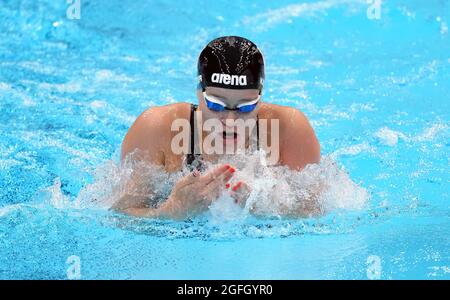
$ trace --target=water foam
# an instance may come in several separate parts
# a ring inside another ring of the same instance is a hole
[[[309,3],[304,3],[292,4],[276,9],[272,9],[260,14],[254,15],[256,16],[247,17],[243,20],[243,24],[250,27],[255,31],[264,31],[280,23],[286,22],[290,22],[292,18],[305,17],[313,17],[319,14],[323,14],[333,8],[344,5],[354,5],[358,4],[361,5],[366,4],[361,0],[327,0],[325,1],[320,1]]]
[[[318,164],[311,164],[300,172],[291,170],[283,166],[275,166],[269,167],[261,164],[261,152],[256,152],[250,155],[235,155],[231,157],[221,159],[218,163],[230,163],[238,169],[231,182],[244,181],[250,186],[252,190],[244,208],[235,205],[226,191],[220,198],[211,205],[207,214],[212,222],[220,222],[228,220],[242,220],[250,216],[269,217],[305,217],[318,216],[337,209],[356,210],[363,208],[369,196],[367,191],[353,182],[346,171],[338,166],[331,157],[326,157]],[[168,197],[174,185],[187,171],[186,169],[181,172],[173,173],[167,173],[163,168],[146,163],[138,157],[143,153],[133,153],[121,164],[109,160],[95,171],[93,183],[83,189],[76,200],[77,206],[81,208],[92,207],[108,209],[125,193],[148,198],[153,206],[157,205]],[[217,166],[206,163],[208,169]]]
[[[405,134],[400,131],[396,131],[386,127],[381,128],[376,132],[374,134],[375,137],[378,138],[381,143],[389,146],[393,146],[397,145],[399,140],[402,140],[409,143],[416,142],[423,142],[430,141],[434,140],[437,135],[448,128],[448,125],[441,123],[436,123],[425,129],[421,133],[414,135],[409,135]]]
[[[362,187],[351,180],[349,174],[337,164],[333,156],[324,157],[320,163],[309,165],[300,172],[291,170],[283,166],[268,167],[261,163],[261,151],[248,155],[236,155],[220,160],[217,164],[228,163],[236,167],[237,171],[232,181],[244,180],[252,189],[249,197],[243,207],[236,205],[225,188],[222,195],[212,203],[207,211],[195,218],[182,222],[131,217],[115,212],[111,208],[125,193],[137,196],[144,196],[152,206],[156,206],[167,198],[176,182],[189,171],[185,168],[180,172],[168,173],[161,167],[146,163],[142,158],[143,153],[135,152],[130,155],[121,163],[116,159],[109,160],[97,167],[93,174],[92,183],[87,185],[74,197],[64,193],[61,187],[61,180],[56,178],[53,184],[37,193],[30,203],[3,207],[0,210],[0,218],[17,218],[13,215],[18,211],[25,213],[29,211],[38,210],[48,215],[63,213],[95,227],[99,225],[167,238],[195,238],[211,240],[225,240],[239,238],[272,238],[295,235],[310,234],[328,234],[353,230],[355,222],[360,223],[361,210],[365,209],[370,194]],[[206,163],[207,169],[218,165]]]

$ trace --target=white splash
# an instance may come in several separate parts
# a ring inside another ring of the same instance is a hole
[[[118,74],[111,70],[103,69],[105,70],[100,70],[96,72],[95,73],[94,80],[98,82],[132,82],[135,80],[134,79],[124,74]]]
[[[0,217],[3,217],[11,213],[12,212],[21,208],[22,204],[11,204],[13,205],[9,205],[1,207],[0,208]]]
[[[159,200],[167,198],[176,180],[182,177],[181,173],[171,174],[166,172],[160,167],[149,164],[140,158],[141,153],[136,152],[128,157],[122,164],[110,160],[101,165],[95,170],[93,183],[86,186],[81,190],[76,200],[77,206],[81,208],[102,208],[107,209],[112,207],[125,193],[130,195],[147,197],[149,199],[156,199],[152,205],[157,205]]]
[[[11,90],[12,88],[9,84],[2,82],[0,82],[0,90],[7,91]]]
[[[208,214],[211,222],[216,223],[245,220],[249,215],[276,217],[304,217],[319,216],[332,210],[339,209],[357,210],[363,208],[369,197],[368,192],[352,181],[346,171],[339,168],[332,158],[323,158],[319,164],[308,165],[303,171],[293,171],[283,166],[268,167],[261,164],[261,153],[257,152],[251,155],[236,155],[220,160],[218,164],[229,163],[235,167],[237,171],[231,180],[231,184],[241,180],[247,183],[252,190],[243,208],[235,204],[224,188],[224,195],[210,205]],[[150,199],[154,199],[151,205],[156,205],[167,198],[173,186],[186,172],[167,173],[161,167],[153,166],[138,159],[131,154],[121,166],[111,160],[97,169],[94,175],[94,182],[83,189],[76,200],[76,206],[82,208],[101,208],[108,209],[125,193]],[[207,165],[208,170],[216,165]]]
[[[367,152],[374,153],[376,149],[374,147],[370,146],[368,142],[363,142],[363,143],[352,145],[345,147],[341,148],[337,150],[331,154],[330,155],[331,158],[336,159],[340,156],[354,156],[359,154],[363,152]]]
[[[255,31],[264,31],[280,23],[288,23],[292,22],[292,18],[305,17],[312,17],[320,13],[324,13],[328,10],[335,7],[345,5],[353,5],[357,4],[366,5],[366,0],[324,0],[326,1],[321,1],[309,3],[303,3],[293,4],[277,9],[269,10],[263,13],[247,17],[241,22]]]
[[[411,140],[416,141],[422,142],[425,141],[430,141],[434,139],[440,132],[447,129],[448,125],[441,123],[437,123],[426,129],[420,134],[416,136],[411,138]]]
[[[391,147],[397,145],[399,140],[402,140],[406,142],[421,142],[432,141],[439,133],[448,128],[448,125],[441,123],[437,123],[425,129],[420,133],[416,135],[407,135],[399,131],[392,130],[387,127],[383,127],[373,134],[374,136],[380,140],[380,142]]]
[[[44,207],[47,205],[54,208],[63,210],[65,209],[76,208],[76,203],[73,202],[69,196],[63,194],[61,187],[61,181],[58,176],[54,181],[53,185],[41,190],[35,195],[34,194],[33,201],[29,204],[33,207]]]
[[[223,224],[229,222],[244,221],[248,215],[239,205],[234,202],[234,199],[227,194],[224,194],[211,204],[209,208],[209,219],[212,224]]]
[[[386,127],[383,127],[374,134],[382,143],[389,146],[393,146],[397,145],[399,138],[400,137],[404,139],[407,137],[402,133],[397,131],[395,131],[390,129]]]

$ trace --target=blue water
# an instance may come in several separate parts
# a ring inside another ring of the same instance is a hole
[[[81,279],[111,278],[186,279],[223,278],[270,279],[450,279],[449,131],[450,121],[450,1],[394,0],[382,2],[380,19],[368,19],[366,1],[181,1],[137,1],[127,0],[81,1],[81,20],[71,20],[66,17],[66,0],[1,0],[0,5],[0,259],[0,279],[65,279],[72,264],[68,257],[79,257]],[[299,108],[309,117],[320,141],[325,162],[316,170],[306,171],[299,180],[323,174],[330,186],[330,193],[325,201],[331,208],[324,217],[298,220],[258,219],[227,211],[227,204],[212,208],[210,213],[192,221],[174,222],[136,219],[114,214],[98,203],[114,196],[114,186],[123,176],[118,167],[120,144],[128,128],[139,114],[150,106],[184,101],[196,103],[196,58],[206,43],[219,35],[241,35],[253,40],[262,50],[266,59],[265,101]],[[330,161],[337,163],[339,170],[334,177]]]

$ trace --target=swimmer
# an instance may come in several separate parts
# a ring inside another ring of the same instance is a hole
[[[198,59],[198,82],[197,91],[198,105],[179,103],[149,108],[140,115],[131,127],[123,140],[121,152],[122,161],[132,152],[139,150],[146,154],[140,158],[147,163],[160,166],[168,172],[179,172],[185,166],[191,167],[192,171],[176,183],[169,197],[157,207],[151,207],[146,200],[126,193],[113,205],[113,209],[133,216],[154,218],[185,219],[199,214],[207,210],[210,204],[219,197],[224,190],[228,191],[238,204],[243,205],[252,188],[244,180],[230,184],[235,173],[240,171],[228,164],[218,166],[211,170],[202,170],[202,163],[207,162],[214,163],[230,153],[218,153],[205,148],[213,148],[221,144],[227,148],[237,149],[238,139],[243,140],[242,147],[248,149],[256,132],[257,146],[261,145],[260,140],[268,141],[263,148],[276,144],[278,153],[274,165],[286,166],[293,170],[302,170],[306,165],[320,162],[320,146],[314,131],[305,115],[299,109],[263,102],[262,93],[265,76],[263,55],[254,43],[244,38],[236,36],[228,36],[215,39],[204,48]],[[173,140],[178,132],[172,131],[173,121],[182,119],[190,124],[189,153],[180,153],[173,149]],[[210,132],[203,127],[209,120],[224,126],[215,136],[216,142],[209,146],[197,140],[206,141]],[[255,121],[256,126],[251,130],[242,132],[230,125],[229,120]],[[262,120],[267,120],[267,130],[260,130]],[[193,139],[196,129],[201,139]],[[196,117],[201,112],[200,125]],[[272,131],[277,126],[277,131]]]

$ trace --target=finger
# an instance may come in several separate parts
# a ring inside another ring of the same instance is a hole
[[[201,181],[205,183],[205,185],[209,184],[212,181],[231,168],[232,167],[228,164],[217,167],[201,177]]]
[[[237,184],[232,187],[232,191],[234,192],[243,193],[243,194],[251,192],[251,190],[249,186],[243,181],[239,181]]]
[[[207,185],[202,187],[202,191],[201,194],[203,195],[202,200],[202,202],[207,202],[205,203],[209,205],[211,202],[219,197],[223,190],[223,185],[229,181],[233,175],[235,171],[236,170],[228,165],[224,165],[227,167],[226,171],[217,177],[211,180]]]
[[[239,192],[243,184],[242,180],[241,182],[240,180],[237,184],[232,187],[232,191],[235,192],[236,192],[239,190]]]
[[[218,188],[213,188],[210,186],[206,186],[208,187],[205,187],[202,193],[203,197],[203,201],[205,205],[209,206],[212,202],[220,197],[222,191]]]
[[[224,184],[225,185],[232,177],[235,171],[235,169],[231,167],[230,168],[218,177],[213,180],[208,184],[207,183],[207,188],[211,190],[220,188],[221,190]]]
[[[242,206],[246,204],[245,203],[250,194],[251,190],[249,186],[244,182],[243,181],[239,181],[238,183],[233,186],[230,193],[231,197],[235,199],[235,203],[237,203]]]
[[[217,199],[220,195],[222,191],[222,187],[218,183],[224,184],[230,179],[232,175],[235,171],[235,169],[228,166],[227,170],[223,173],[217,177],[211,180],[210,183],[205,185],[204,182],[200,183],[197,187],[200,191],[199,195],[200,195],[199,201],[202,206],[209,206],[213,200]]]
[[[200,194],[199,193],[200,196],[199,203],[201,207],[205,208],[209,206],[215,199],[219,198],[220,194],[220,192],[216,189],[217,190],[212,189],[204,188]]]
[[[198,170],[195,170],[191,172],[190,173],[179,180],[178,184],[180,184],[180,186],[185,186],[193,183],[198,180],[199,180],[201,174],[200,173]]]
[[[220,196],[223,191],[224,187],[229,189],[230,185],[230,184],[226,182],[229,181],[233,175],[233,173],[236,171],[232,168],[231,168],[223,174],[218,178],[217,178],[203,188],[204,194],[207,194],[209,199],[212,200],[216,199]]]

